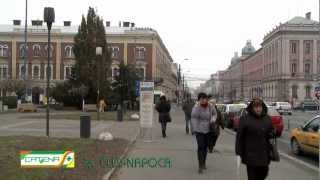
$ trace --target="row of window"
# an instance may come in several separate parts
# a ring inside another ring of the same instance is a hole
[[[305,41],[304,44],[304,54],[309,55],[312,53],[312,41]],[[299,45],[298,41],[291,41],[290,46],[290,52],[293,54],[297,54],[298,50],[298,43]]]
[[[263,95],[265,97],[274,97],[275,93],[275,86],[270,86],[272,87],[260,88],[252,88],[250,92],[250,93],[252,97],[256,96],[260,96]],[[306,86],[304,87],[305,93],[305,98],[307,98],[307,99],[311,98],[311,94],[312,88],[311,86]],[[295,85],[293,86],[292,87],[292,97],[294,98],[298,98],[298,87],[299,86]]]
[[[145,47],[135,47],[135,49],[134,53],[135,59],[145,59],[146,49]],[[120,55],[120,48],[117,46],[112,46],[108,47],[108,50],[111,54],[111,58],[116,59],[118,59]]]
[[[297,85],[293,85],[292,88],[292,97],[294,98],[298,98],[298,87]],[[312,90],[311,86],[306,86],[305,89],[305,98],[311,98],[311,90]]]
[[[138,71],[136,72],[138,76],[141,80],[145,80],[146,74],[146,69],[143,67],[141,67],[136,69]],[[114,67],[110,70],[112,70],[112,80],[115,80],[115,77],[118,76],[119,76],[119,69],[118,67]]]
[[[42,47],[38,44],[36,44],[32,46],[32,52],[34,57],[41,57],[42,55]],[[0,57],[8,57],[9,55],[9,49],[8,45],[4,44],[0,44]],[[66,46],[64,49],[64,56],[67,58],[74,58],[73,46]],[[21,58],[27,57],[26,56],[26,52],[27,52],[29,47],[27,45],[25,48],[24,44],[21,44],[19,48],[19,54]],[[54,48],[52,44],[50,47],[50,57],[52,57],[53,50]],[[44,48],[45,52],[45,56],[47,56],[48,45],[47,44]]]
[[[145,59],[146,48],[144,47],[135,47],[135,49],[134,54],[136,59]],[[117,46],[111,46],[107,48],[111,54],[111,58],[117,59],[120,55],[120,48]],[[42,52],[42,47],[38,44],[36,44],[32,46],[32,52],[34,57],[41,57],[42,55],[41,50]],[[64,48],[64,57],[69,58],[74,58],[73,46],[72,46],[69,45]],[[5,45],[0,44],[0,57],[8,57],[9,55],[9,49],[8,45],[4,44]],[[19,53],[20,57],[23,58],[26,56],[26,53],[25,53],[28,49],[30,47],[26,46],[26,49],[23,43],[18,50],[20,50]],[[50,57],[52,57],[53,47],[51,44],[50,53]],[[47,45],[43,48],[45,48],[45,52],[47,52],[48,47]]]
[[[38,63],[37,65],[32,65],[32,70],[31,75],[32,75],[31,79],[38,80],[42,80],[47,78],[47,66],[46,64],[42,70],[41,67]],[[71,65],[68,65],[64,66],[64,79],[66,80],[70,78],[72,74],[73,69]],[[23,64],[22,64],[20,65],[19,66],[19,75],[20,79],[22,79],[24,78],[25,70],[29,71],[28,70],[28,66],[26,70]],[[51,65],[49,65],[49,69],[50,79],[53,79],[53,66]],[[44,74],[43,78],[42,76],[41,78],[41,74]]]

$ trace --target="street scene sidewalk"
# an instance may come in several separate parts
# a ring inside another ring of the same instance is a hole
[[[208,154],[207,161],[207,170],[202,174],[198,174],[198,162],[196,154],[196,142],[194,137],[185,133],[184,115],[181,110],[176,110],[172,115],[173,122],[168,125],[167,134],[167,138],[163,139],[161,136],[160,126],[157,120],[157,114],[155,114],[153,133],[153,142],[147,143],[138,139],[128,156],[128,158],[132,157],[149,158],[160,158],[169,157],[172,163],[172,168],[148,168],[144,169],[138,168],[126,168],[118,169],[111,179],[118,180],[147,180],[152,178],[154,180],[172,179],[176,180],[211,179],[222,179],[231,180],[240,179],[242,180],[247,179],[246,170],[245,166],[241,164],[239,172],[240,176],[238,176],[237,169],[237,162],[234,149],[235,136],[223,130],[218,141],[213,154]],[[318,172],[315,171],[286,159],[282,157],[280,163],[271,163],[268,180],[315,180],[319,179]]]

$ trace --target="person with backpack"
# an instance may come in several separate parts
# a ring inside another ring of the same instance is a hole
[[[186,128],[186,133],[189,134],[190,128],[193,127],[189,124],[191,124],[191,116],[192,110],[195,104],[192,100],[192,99],[189,98],[187,101],[185,101],[182,108],[185,114]],[[192,132],[193,132],[192,128],[191,131]]]

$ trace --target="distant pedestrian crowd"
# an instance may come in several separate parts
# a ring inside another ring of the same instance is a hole
[[[279,161],[279,155],[275,144],[272,143],[276,136],[272,124],[271,119],[267,113],[268,109],[265,103],[260,98],[254,98],[248,105],[246,109],[246,113],[240,117],[239,127],[237,131],[235,146],[235,154],[241,158],[241,162],[247,166],[247,172],[248,180],[263,180],[267,178],[269,170],[269,165],[271,161]],[[197,100],[187,99],[183,104],[182,109],[185,115],[185,130],[187,134],[191,134],[195,136],[197,143],[198,173],[201,174],[207,169],[206,165],[207,153],[214,153],[214,148],[219,137],[221,129],[224,130],[224,124],[221,112],[216,105],[216,101],[205,93],[199,93]],[[171,106],[165,96],[161,96],[160,101],[155,107],[159,114],[159,122],[161,125],[162,135],[164,139],[167,135],[166,133],[167,123],[173,121],[170,114]]]

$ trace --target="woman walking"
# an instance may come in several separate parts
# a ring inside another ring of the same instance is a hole
[[[160,98],[160,102],[156,105],[156,109],[159,114],[159,123],[161,123],[162,133],[163,138],[167,137],[166,136],[166,131],[167,123],[170,122],[171,122],[171,118],[170,114],[171,106],[169,102],[167,101],[165,96],[161,96]]]
[[[209,142],[210,123],[213,115],[215,116],[216,114],[215,108],[209,105],[208,101],[208,97],[207,94],[203,93],[199,93],[198,98],[198,102],[194,107],[192,111],[191,120],[191,122],[193,133],[196,137],[198,147],[197,152],[198,160],[199,164],[199,168],[198,170],[199,174],[203,173],[203,170],[206,169],[206,160]]]
[[[258,98],[254,98],[248,106],[246,115],[241,117],[239,127],[237,132],[236,141],[236,154],[240,156],[242,163],[247,166],[247,170],[248,180],[264,180],[268,175],[270,160],[270,153],[271,149],[270,140],[273,136],[273,129],[271,119],[267,114],[267,107],[263,101]]]
[[[216,110],[217,114],[216,120],[211,125],[209,137],[209,143],[208,147],[209,153],[213,153],[213,150],[216,144],[218,138],[220,134],[220,126],[223,130],[224,129],[224,125],[221,112],[220,111],[217,107],[216,105],[216,101],[213,99],[209,101],[209,104]]]

